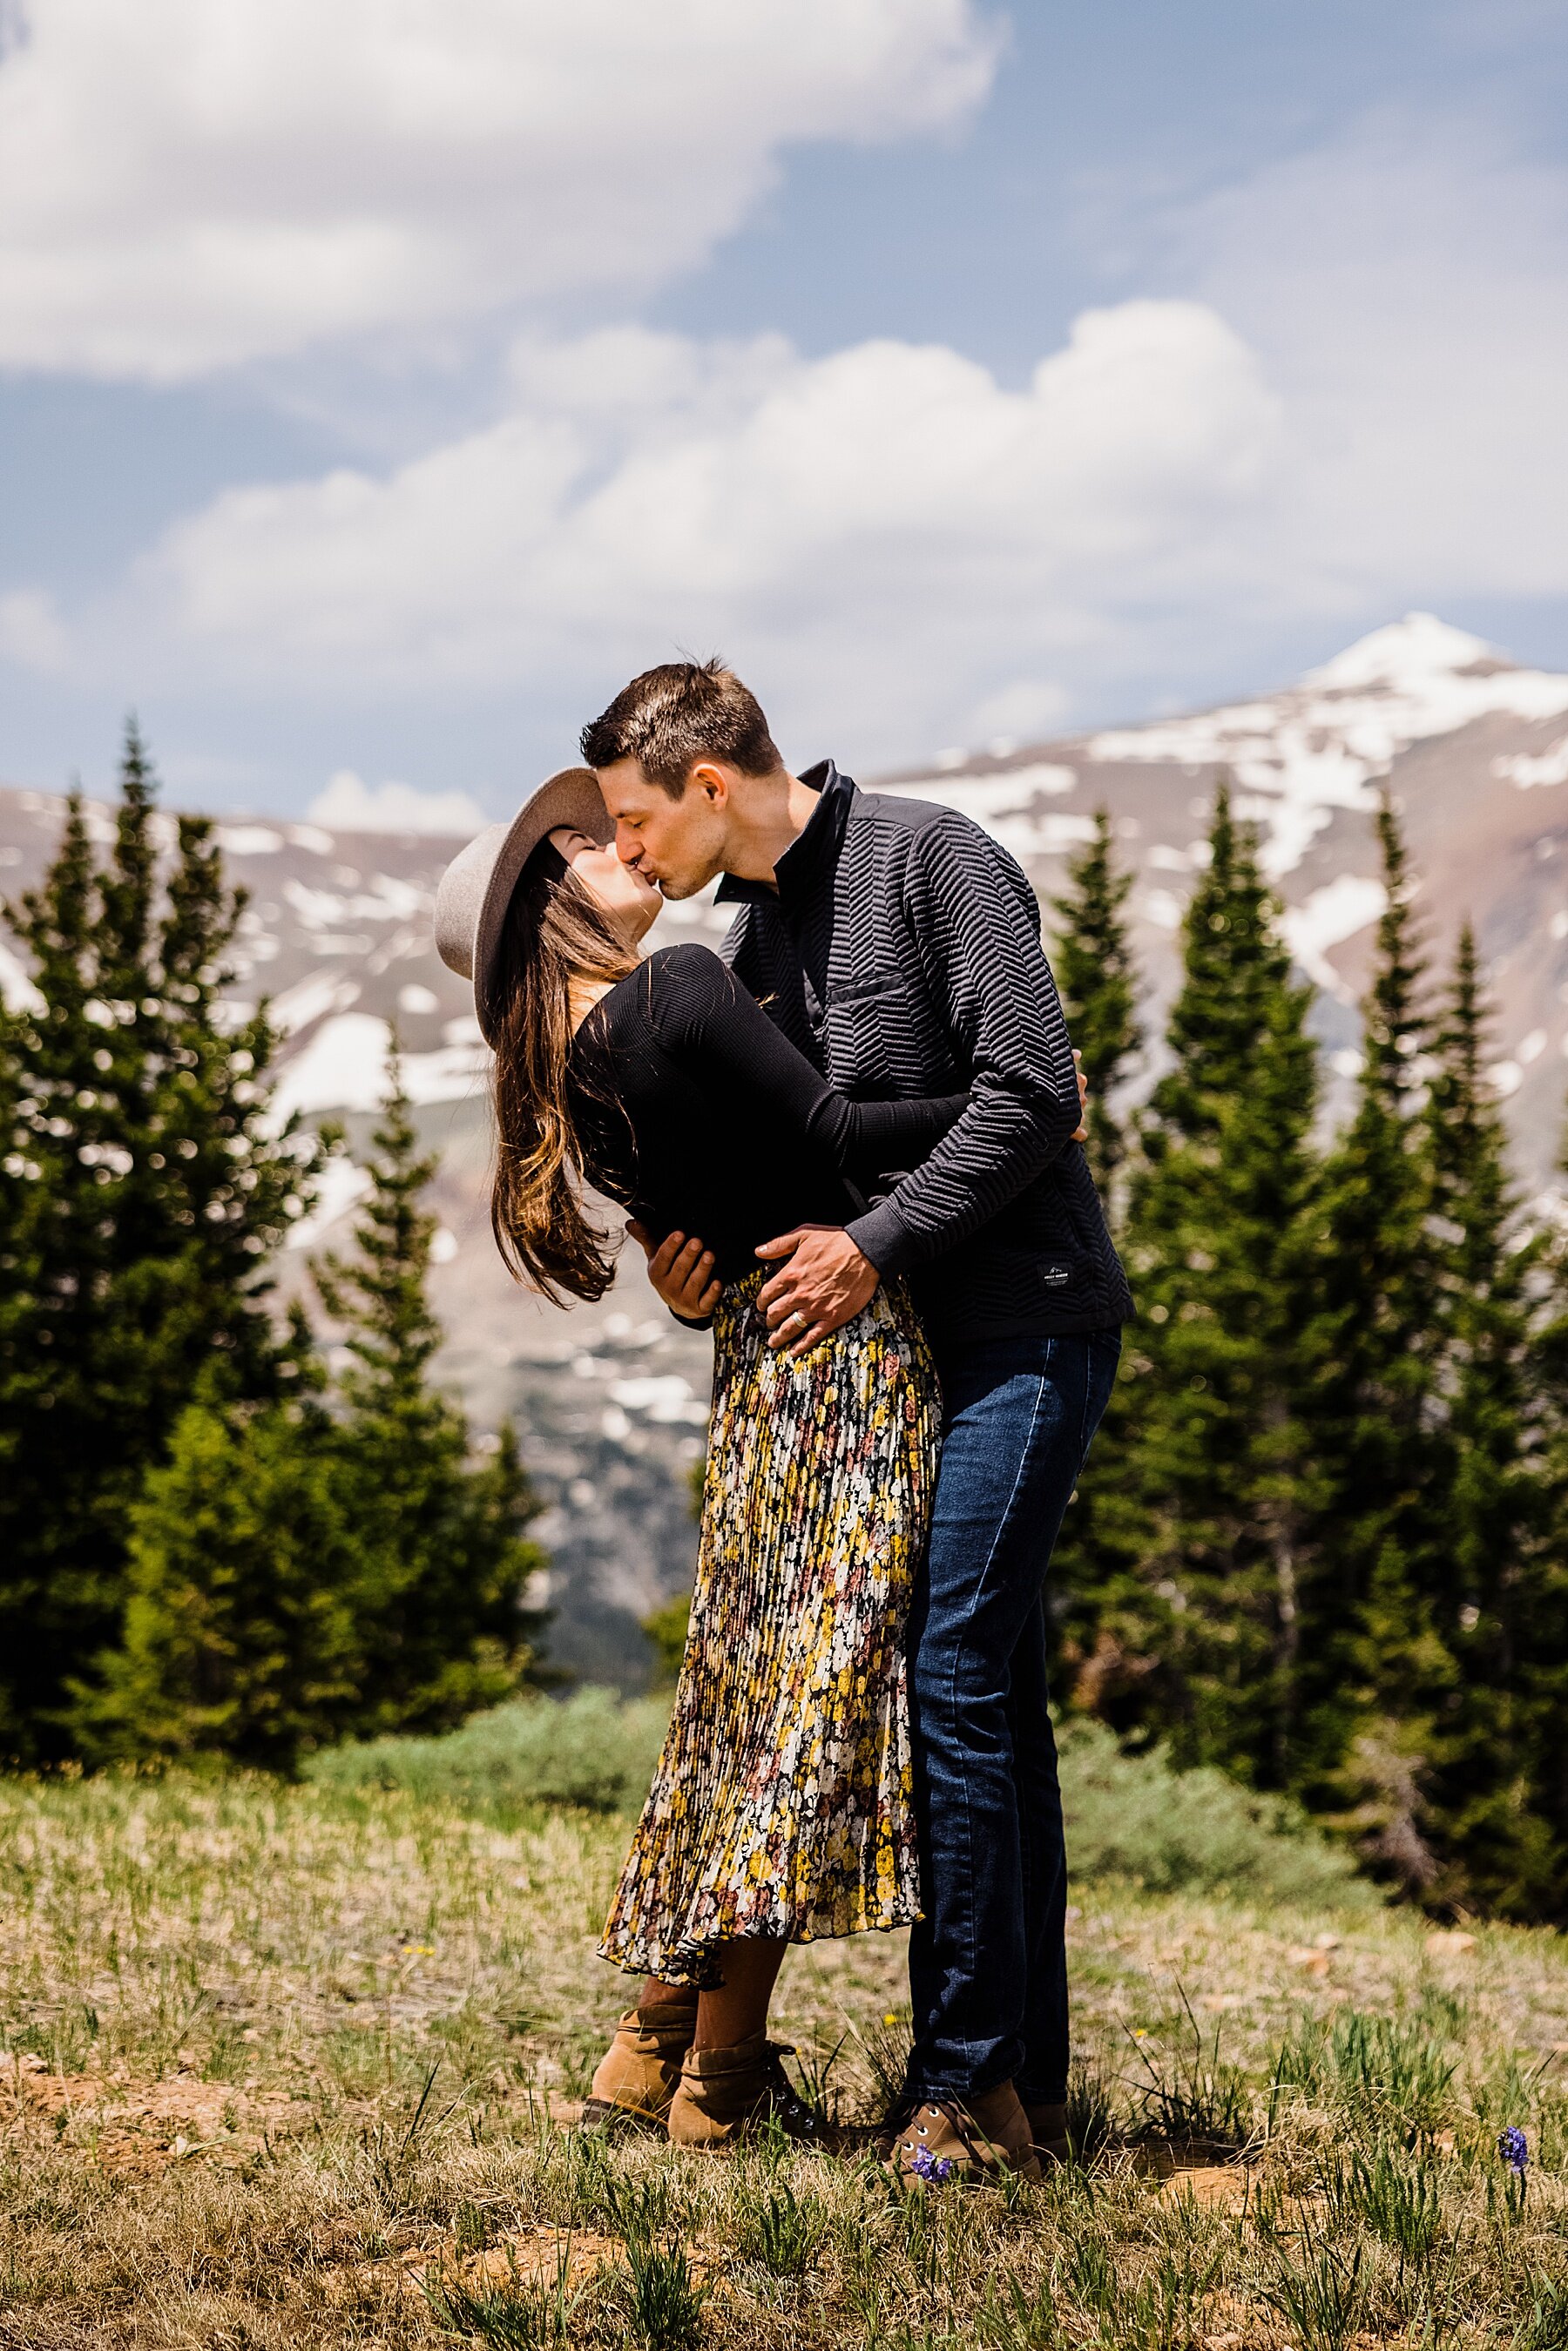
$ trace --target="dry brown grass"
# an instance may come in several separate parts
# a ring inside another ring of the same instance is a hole
[[[739,2160],[685,2159],[646,2141],[603,2150],[567,2126],[624,1988],[591,1953],[626,1832],[618,1821],[558,1812],[507,1834],[403,1796],[177,1779],[4,1788],[0,1969],[0,2161],[4,2183],[0,2346],[284,2351],[438,2342],[654,2344],[703,2343],[775,2346],[1076,2346],[1151,2351],[1391,2341],[1568,2351],[1568,1953],[1560,1937],[1497,1929],[1443,1938],[1397,1914],[1277,1914],[1103,1886],[1082,1889],[1071,1928],[1083,2124],[1112,2133],[1092,2161],[1009,2198],[939,2191],[901,2205],[873,2168],[759,2147]],[[867,2116],[899,2044],[902,1951],[894,1938],[865,1938],[790,1955],[779,2023],[845,2116]],[[1528,2129],[1532,2161],[1523,2203],[1495,2150],[1503,2123]]]

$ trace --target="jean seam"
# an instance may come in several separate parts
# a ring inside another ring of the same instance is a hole
[[[1038,1434],[1041,1411],[1049,1382],[1051,1344],[1048,1340],[1047,1352],[1038,1377],[1037,1394],[1025,1442],[1020,1448],[1018,1468],[1009,1499],[995,1525],[992,1543],[976,1586],[977,1604],[986,1586],[1012,1514]],[[966,1841],[972,1859],[974,1842],[969,1777],[966,1774],[965,1790]],[[949,1708],[956,1711],[956,1679],[961,1651],[956,1650],[951,1671],[948,1696]],[[975,1958],[972,1928],[967,1955],[971,1975]]]

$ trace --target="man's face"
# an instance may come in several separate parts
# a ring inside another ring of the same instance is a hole
[[[703,761],[695,768],[680,798],[673,799],[661,787],[648,781],[636,759],[627,759],[597,772],[599,786],[615,828],[615,846],[621,860],[655,883],[667,900],[685,899],[695,895],[724,870],[728,818],[728,780],[721,770]]]

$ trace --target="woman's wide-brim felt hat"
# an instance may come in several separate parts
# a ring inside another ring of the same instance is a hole
[[[494,1043],[500,1010],[495,992],[497,962],[507,909],[525,865],[538,844],[558,827],[571,827],[607,845],[614,832],[592,769],[580,767],[560,770],[542,783],[511,820],[487,827],[446,867],[437,889],[434,914],[435,944],[444,965],[474,984],[476,1019],[486,1040]]]

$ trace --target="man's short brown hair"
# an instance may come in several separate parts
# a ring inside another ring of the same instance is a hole
[[[674,799],[682,797],[693,763],[704,758],[721,758],[749,777],[777,775],[783,764],[758,702],[736,674],[716,657],[706,662],[667,664],[647,671],[632,680],[581,733],[580,749],[587,765],[601,770],[628,758],[636,760],[646,778]]]

